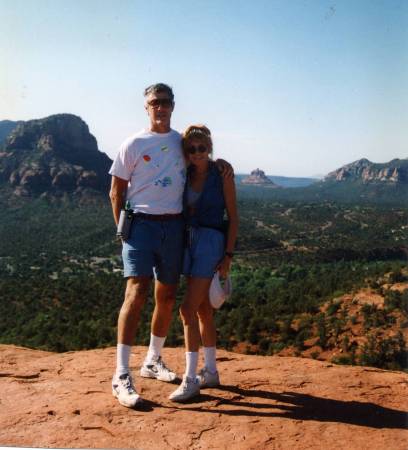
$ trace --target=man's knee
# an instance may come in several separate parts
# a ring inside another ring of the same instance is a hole
[[[134,278],[132,277],[128,279],[126,288],[125,297],[125,302],[143,304],[149,293],[150,283],[150,279],[140,278]]]
[[[164,308],[172,309],[175,303],[177,286],[173,285],[166,285],[160,284],[162,285],[157,286],[155,294],[155,300],[159,307]]]

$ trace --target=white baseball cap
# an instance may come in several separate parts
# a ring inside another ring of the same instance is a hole
[[[216,309],[220,308],[226,299],[231,295],[232,291],[232,285],[231,280],[229,274],[225,280],[221,281],[219,275],[218,270],[214,275],[210,287],[209,292],[209,296],[210,302],[212,307]]]

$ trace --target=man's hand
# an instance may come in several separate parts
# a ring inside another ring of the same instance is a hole
[[[233,168],[230,163],[222,159],[217,159],[215,162],[217,168],[220,172],[224,179],[225,178],[234,178],[234,172]]]

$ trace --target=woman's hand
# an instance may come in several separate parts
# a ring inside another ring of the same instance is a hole
[[[224,257],[218,266],[217,269],[221,278],[226,278],[228,275],[230,271],[232,261],[231,257],[225,255]]]

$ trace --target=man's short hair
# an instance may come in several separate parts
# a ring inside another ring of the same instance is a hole
[[[174,102],[174,96],[173,91],[171,87],[163,83],[157,83],[147,87],[144,91],[144,95],[145,97],[152,93],[166,93],[170,99]]]

